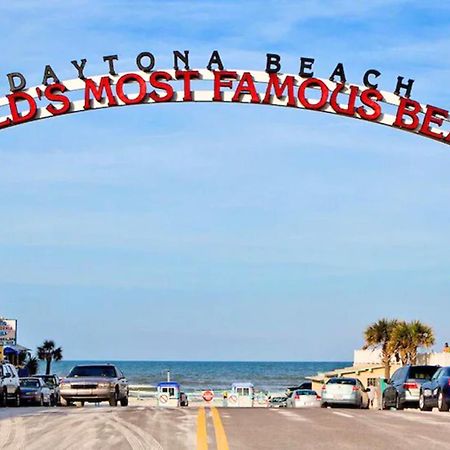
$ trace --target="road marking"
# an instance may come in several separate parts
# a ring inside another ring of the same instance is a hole
[[[217,450],[229,450],[228,442],[223,425],[221,420],[220,415],[216,407],[211,407],[211,411],[215,433]]]
[[[197,425],[197,450],[207,450],[208,448],[207,438],[206,417],[205,408],[201,406],[198,410]]]
[[[355,417],[351,415],[346,413],[333,411],[333,414],[348,418],[352,418]]]

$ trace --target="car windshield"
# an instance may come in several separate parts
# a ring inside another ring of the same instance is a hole
[[[315,391],[311,390],[299,390],[295,393],[297,393],[297,395],[317,395]]]
[[[72,369],[68,376],[71,377],[99,377],[112,378],[116,377],[116,372],[114,367],[110,366],[77,366]]]
[[[55,378],[52,376],[39,376],[45,383],[51,386],[56,386],[57,383],[56,382]]]
[[[24,379],[23,378],[20,382],[20,384],[22,387],[29,388],[39,388],[40,386],[40,384],[38,380]]]
[[[419,367],[411,367],[408,376],[412,379],[421,379],[430,380],[438,368],[437,367],[429,366],[421,366]]]
[[[328,384],[333,384],[350,385],[354,385],[356,384],[356,380],[355,379],[343,378],[333,378],[328,381]]]

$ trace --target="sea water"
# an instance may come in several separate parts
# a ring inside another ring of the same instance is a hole
[[[180,383],[184,391],[189,392],[205,389],[229,389],[233,382],[242,381],[252,382],[258,390],[283,390],[290,386],[296,386],[308,376],[352,365],[351,362],[241,362],[164,361],[65,361],[53,363],[52,372],[62,376],[67,376],[72,367],[79,364],[109,363],[117,365],[125,374],[131,385],[144,385],[153,386],[167,378],[167,371],[170,371],[171,379]],[[44,370],[45,365],[41,364],[40,371]]]

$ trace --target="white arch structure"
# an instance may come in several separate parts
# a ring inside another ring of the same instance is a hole
[[[194,85],[200,81],[215,81],[214,71],[203,69],[191,69],[199,72],[199,78],[191,81],[192,87],[192,102],[213,102],[214,90],[195,90]],[[235,69],[229,69],[229,71],[236,72],[238,77],[234,82],[236,86],[244,73],[250,73],[255,84],[269,84],[269,73],[258,71]],[[109,77],[112,86],[116,85],[117,81],[124,75],[135,74],[147,81],[150,73],[141,71],[134,71],[114,75],[106,74],[89,77],[89,79],[98,84],[103,77]],[[85,80],[77,78],[59,82],[67,88],[65,95],[69,96],[73,93],[85,90]],[[378,90],[383,98],[378,102],[395,110],[400,104],[402,98],[395,94],[385,91]],[[381,116],[372,122],[393,127],[396,118],[394,114],[382,112]],[[35,99],[39,99],[47,86],[39,85],[22,91]],[[84,99],[72,100],[70,110],[63,115],[85,111]],[[38,107],[36,115],[31,121],[55,117],[44,107]],[[294,86],[299,86],[308,79],[296,75],[279,73],[278,77],[281,83],[287,76],[294,77]],[[9,105],[8,96],[0,97],[0,123],[10,116],[3,114],[3,110]],[[288,106],[286,97],[279,98],[271,94],[269,106]],[[358,87],[358,95],[369,88],[363,86],[347,83],[339,95],[349,95],[351,86]],[[167,103],[183,102],[184,91],[179,89]],[[340,84],[324,78],[314,78],[324,83],[331,92]],[[99,101],[93,100],[91,109],[100,109],[110,107],[105,100]],[[234,92],[223,89],[221,102],[231,102]],[[332,114],[345,115],[337,113],[328,102],[320,111]],[[420,107],[418,114],[422,119],[428,108],[427,104],[417,103]],[[430,126],[431,132],[449,134],[450,129],[446,130]],[[243,103],[251,103],[250,94],[244,94],[238,102]],[[413,130],[396,127],[395,128],[407,131],[426,137],[431,137],[420,133],[418,129]],[[181,82],[175,79],[175,69],[157,71],[169,73],[175,82]],[[140,104],[149,104],[158,103],[147,96]],[[306,109],[296,96],[294,108]],[[117,106],[129,106],[120,99],[116,97]],[[264,96],[263,92],[257,92],[262,104]],[[441,117],[444,123],[450,122],[449,117]],[[362,119],[356,114],[354,116],[344,115],[349,118]],[[437,140],[443,143],[450,144],[450,140]],[[342,104],[341,108],[346,108],[347,104]]]

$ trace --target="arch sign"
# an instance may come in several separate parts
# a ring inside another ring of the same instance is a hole
[[[189,64],[189,51],[173,51],[174,67],[168,70],[155,70],[155,56],[149,52],[141,52],[136,59],[137,72],[116,73],[117,55],[104,56],[103,61],[107,64],[108,74],[85,77],[86,59],[70,61],[77,73],[77,78],[64,81],[60,81],[52,67],[48,65],[44,67],[42,84],[28,89],[25,76],[20,71],[7,74],[10,93],[0,99],[0,130],[29,122],[88,110],[138,104],[151,104],[171,102],[225,102],[280,106],[326,112],[376,123],[411,132],[450,145],[450,125],[446,131],[444,126],[450,122],[448,110],[420,103],[410,98],[414,80],[398,76],[394,93],[378,89],[378,81],[381,74],[377,69],[369,69],[362,76],[363,85],[347,84],[343,63],[338,63],[327,80],[314,75],[314,58],[301,57],[298,74],[281,74],[281,55],[266,53],[265,71],[241,70],[226,70],[218,50],[213,51],[205,69],[190,69]]]

